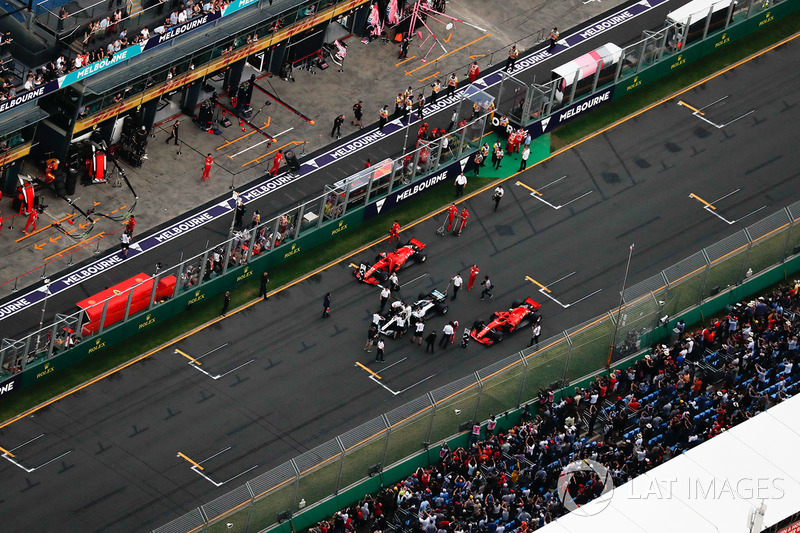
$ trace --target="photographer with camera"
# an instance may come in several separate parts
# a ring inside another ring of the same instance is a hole
[[[496,212],[500,202],[504,194],[504,190],[502,186],[503,185],[498,185],[495,189],[492,198],[495,204],[494,209]]]

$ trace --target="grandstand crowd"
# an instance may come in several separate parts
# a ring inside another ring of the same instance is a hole
[[[162,21],[156,22],[152,33],[147,26],[140,26],[140,29],[130,29],[125,27],[135,16],[137,21],[142,12],[132,15],[124,8],[114,9],[112,0],[107,11],[98,18],[88,23],[77,36],[77,48],[82,50],[73,55],[65,53],[53,60],[33,69],[20,71],[22,64],[16,64],[16,74],[14,60],[8,53],[8,46],[13,40],[10,33],[0,36],[0,78],[2,85],[0,89],[0,101],[13,98],[57,78],[96,62],[112,58],[118,52],[131,45],[140,43],[150,38],[152,34],[160,35],[199,17],[224,10],[229,5],[229,0],[194,0],[176,1],[164,0],[156,3],[157,7],[156,17],[161,15],[164,7],[172,4],[170,14]],[[230,49],[257,40],[258,36],[254,34],[233,44]],[[63,6],[58,14],[61,25],[71,15]]]
[[[525,533],[542,527],[567,511],[557,495],[557,482],[565,465],[586,457],[606,466],[615,487],[619,486],[642,473],[752,417],[794,394],[800,387],[797,369],[797,339],[800,328],[800,280],[757,299],[729,306],[725,317],[711,320],[705,328],[691,332],[679,321],[671,345],[658,345],[630,367],[598,377],[589,387],[561,396],[552,390],[541,390],[535,417],[525,405],[521,424],[506,431],[495,431],[494,416],[484,437],[475,437],[468,448],[449,449],[446,444],[442,447],[439,461],[345,510],[312,529],[312,533],[344,533],[369,530],[375,532],[389,528],[420,533]],[[602,493],[604,482],[595,472],[577,472],[568,483],[569,494],[577,505],[585,504]]]

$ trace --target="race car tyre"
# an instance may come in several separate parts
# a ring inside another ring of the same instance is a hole
[[[427,298],[428,294],[424,293],[419,293],[418,298],[418,300],[422,300]]]
[[[437,309],[440,315],[444,315],[448,313],[449,307],[447,306],[439,306]]]
[[[519,299],[512,301],[512,305],[511,303],[512,308],[515,308],[520,306],[523,304],[523,300],[517,300]]]
[[[499,332],[489,332],[487,336],[488,336],[492,339],[494,343],[498,343],[502,341],[503,339],[503,334]]]
[[[485,323],[484,322],[480,320],[476,320],[473,324],[473,329],[476,330],[480,331],[481,330],[485,327]]]
[[[416,262],[421,263],[425,262],[427,258],[427,256],[418,252],[414,254],[414,258]]]
[[[373,276],[381,282],[385,282],[388,279],[389,275],[387,272],[381,271],[376,271]]]

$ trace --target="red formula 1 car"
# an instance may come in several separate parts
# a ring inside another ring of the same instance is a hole
[[[470,332],[470,337],[483,344],[488,346],[503,340],[503,335],[532,324],[539,319],[538,311],[541,305],[529,297],[522,301],[517,300],[512,303],[512,307],[507,311],[499,311],[492,314],[488,324],[480,320],[475,321]]]
[[[378,255],[374,264],[362,263],[353,272],[357,279],[366,283],[375,285],[386,281],[392,272],[396,272],[408,264],[410,259],[420,264],[426,260],[426,255],[421,252],[427,245],[417,240],[412,238],[408,243],[389,253],[384,252]]]

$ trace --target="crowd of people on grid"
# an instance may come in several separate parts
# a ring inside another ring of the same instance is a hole
[[[540,528],[566,512],[555,488],[565,465],[580,459],[591,459],[607,467],[613,486],[619,486],[644,472],[754,416],[799,391],[797,336],[800,332],[800,279],[759,298],[729,306],[725,316],[711,320],[706,327],[692,332],[678,321],[671,344],[654,346],[648,355],[626,368],[600,376],[588,387],[569,393],[541,390],[535,417],[525,405],[521,424],[502,432],[493,416],[481,438],[479,431],[469,446],[452,451],[444,444],[438,462],[411,475],[405,479],[320,523],[312,532],[382,531],[389,523],[413,533],[523,533]],[[568,483],[569,495],[580,506],[601,494],[609,479],[601,479],[596,472],[577,472]]]

